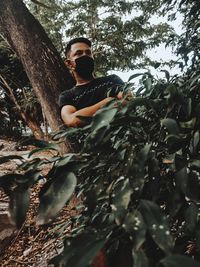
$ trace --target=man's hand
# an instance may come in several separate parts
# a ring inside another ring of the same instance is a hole
[[[134,96],[132,92],[130,91],[129,91],[124,94],[123,93],[121,90],[117,95],[117,99],[121,100],[121,99],[125,98],[125,100],[130,100],[134,98]]]

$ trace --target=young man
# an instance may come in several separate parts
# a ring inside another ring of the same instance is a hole
[[[73,88],[62,93],[59,98],[59,103],[61,110],[61,117],[63,121],[67,126],[72,127],[77,127],[82,125],[84,123],[76,116],[83,116],[90,117],[94,115],[99,109],[114,98],[121,99],[123,94],[120,91],[120,87],[125,83],[116,75],[111,75],[103,77],[95,78],[94,75],[94,60],[91,48],[91,42],[87,39],[82,37],[80,38],[76,38],[70,41],[67,46],[65,51],[66,59],[65,63],[71,72],[76,82],[76,84]]]

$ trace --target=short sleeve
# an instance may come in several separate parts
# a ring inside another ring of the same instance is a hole
[[[63,106],[68,105],[73,105],[74,107],[74,103],[71,91],[69,90],[67,91],[66,91],[60,94],[58,103],[60,108],[60,110],[61,110]]]

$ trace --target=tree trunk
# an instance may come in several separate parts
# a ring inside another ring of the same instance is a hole
[[[28,76],[37,97],[45,113],[49,125],[53,131],[57,131],[62,124],[59,108],[57,103],[58,97],[60,92],[73,86],[73,79],[61,59],[58,53],[42,27],[29,11],[21,0],[0,0],[0,27],[9,43],[20,59]]]

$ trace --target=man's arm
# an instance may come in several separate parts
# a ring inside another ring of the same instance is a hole
[[[73,106],[71,105],[66,105],[62,107],[61,112],[61,117],[63,121],[67,126],[72,127],[76,127],[84,123],[76,116],[83,116],[88,117],[93,116],[96,112],[98,110],[104,106],[107,103],[113,99],[113,97],[107,97],[101,101],[91,106],[78,110]]]

